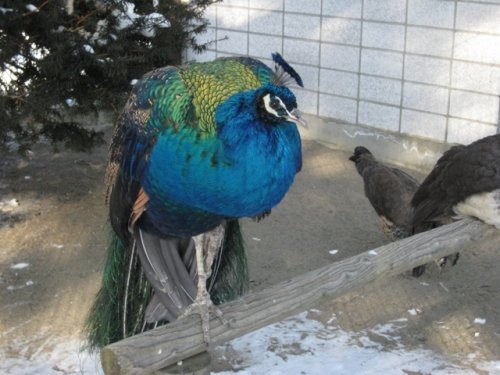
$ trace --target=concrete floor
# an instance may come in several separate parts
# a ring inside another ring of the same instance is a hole
[[[20,205],[11,209],[2,208],[0,226],[0,351],[8,356],[31,356],[71,337],[79,337],[84,318],[99,284],[107,238],[103,180],[107,151],[103,146],[90,155],[68,152],[54,156],[47,147],[36,150],[33,160],[25,161],[6,155],[0,164],[0,200],[16,198]],[[259,223],[244,219],[243,228],[249,256],[252,289],[257,290],[331,262],[338,261],[388,242],[380,229],[377,216],[365,198],[361,179],[348,159],[350,152],[332,149],[313,141],[304,141],[304,166],[291,190],[270,217]],[[457,266],[439,272],[433,267],[419,280],[405,274],[380,281],[323,304],[320,310],[325,312],[324,319],[328,319],[334,311],[340,328],[354,331],[403,317],[408,318],[407,324],[399,332],[406,345],[424,347],[443,354],[465,358],[474,354],[478,360],[499,360],[500,353],[500,275],[497,271],[500,260],[499,244],[491,244],[491,248],[480,252],[473,249],[465,252]],[[30,263],[26,269],[12,269],[13,265],[22,262]],[[486,320],[485,324],[479,325],[472,323],[477,316]],[[420,180],[423,174],[409,171]],[[474,364],[469,361],[463,365],[474,369]],[[416,315],[407,314],[410,309],[417,311]],[[335,249],[339,251],[334,256],[328,252]]]

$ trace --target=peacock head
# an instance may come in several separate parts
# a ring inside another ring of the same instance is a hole
[[[289,121],[305,127],[308,126],[306,122],[301,116],[301,114],[297,107],[295,95],[285,86],[279,86],[272,84],[267,84],[256,91],[255,102],[257,115],[264,123],[272,125],[283,123]]]

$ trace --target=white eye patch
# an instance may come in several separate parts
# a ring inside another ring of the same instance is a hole
[[[285,105],[282,100],[278,97],[276,96],[272,99],[270,94],[266,94],[263,98],[264,106],[267,112],[275,116],[276,117],[281,117],[283,116],[279,114],[277,110],[279,109],[283,109],[287,114],[289,110],[287,110]],[[276,101],[279,103],[271,103],[271,101]]]

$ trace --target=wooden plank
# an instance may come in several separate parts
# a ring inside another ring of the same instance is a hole
[[[380,278],[395,275],[417,266],[456,252],[464,251],[468,247],[479,248],[482,241],[500,241],[500,231],[479,221],[466,219],[377,248],[298,276],[267,289],[247,295],[238,300],[219,306],[225,317],[230,323],[229,327],[225,326],[215,317],[211,315],[211,345],[217,345],[294,315],[315,306],[325,297],[331,299]],[[147,374],[207,350],[206,346],[203,342],[200,319],[196,314],[156,329],[126,339],[105,347],[100,354],[104,371],[108,375],[133,374]]]

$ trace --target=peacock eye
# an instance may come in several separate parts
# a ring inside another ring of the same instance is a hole
[[[280,102],[280,101],[277,97],[273,96],[270,101],[270,105],[273,109],[277,110],[281,107]]]

